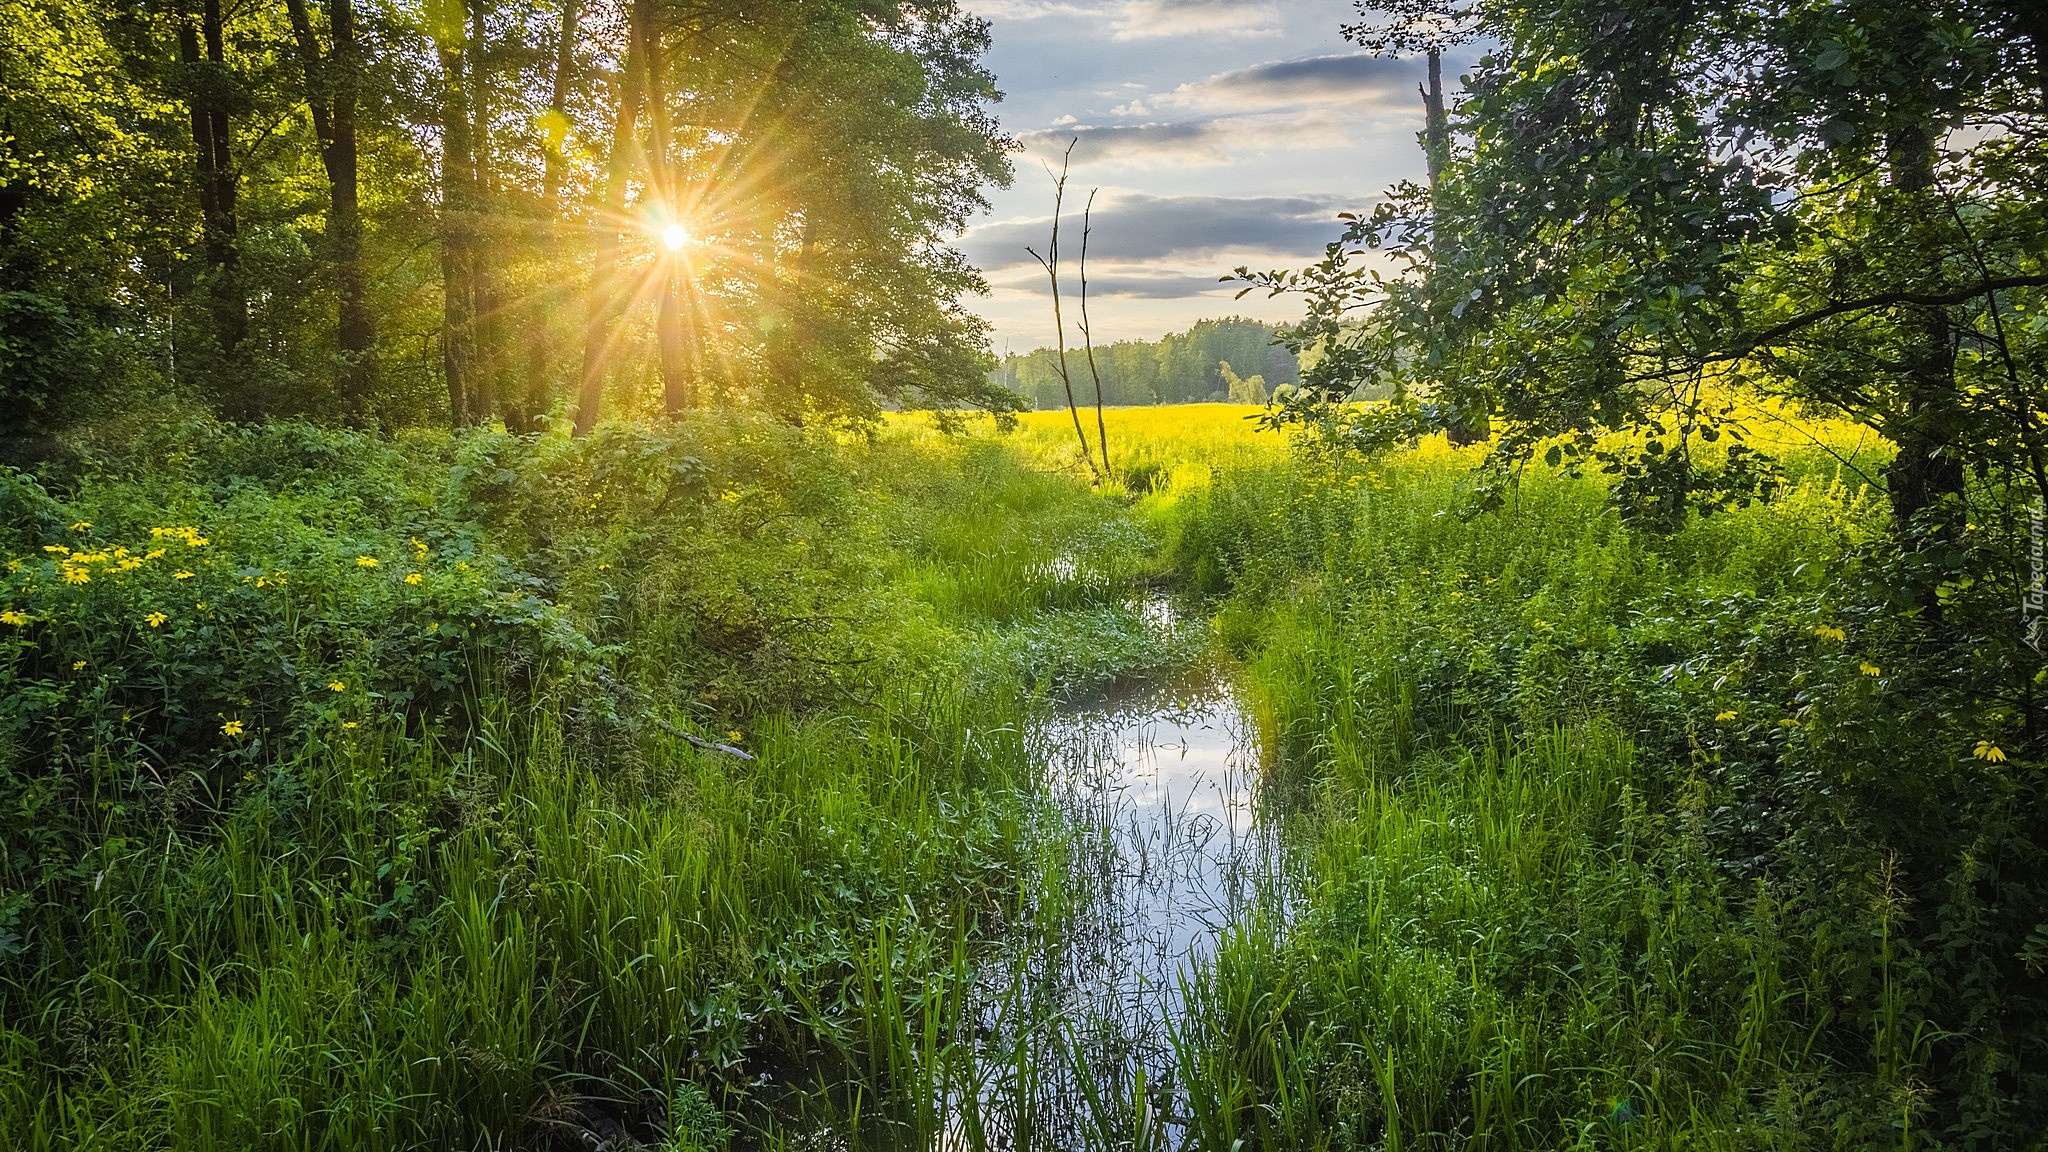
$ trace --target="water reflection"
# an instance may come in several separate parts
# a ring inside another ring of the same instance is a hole
[[[983,1054],[973,1087],[953,1096],[953,1118],[938,1147],[1075,1148],[1113,1146],[1176,1146],[1180,1135],[1171,1032],[1181,1011],[1184,978],[1212,953],[1219,931],[1277,892],[1277,837],[1255,808],[1261,741],[1227,674],[1211,665],[1163,682],[1121,685],[1105,697],[1057,712],[1035,734],[1073,891],[1045,893],[1030,928],[1013,936],[1003,956],[983,969]]]

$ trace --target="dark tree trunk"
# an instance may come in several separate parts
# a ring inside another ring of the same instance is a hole
[[[561,130],[565,143],[569,89],[574,66],[574,48],[579,26],[579,0],[564,0],[555,53],[549,110],[554,121],[549,127],[550,134]],[[545,212],[551,216],[557,211],[565,169],[565,160],[560,143],[551,139],[544,149],[542,198]]]
[[[1424,142],[1428,179],[1432,192],[1436,191],[1448,151],[1448,127],[1442,85],[1441,49],[1432,48],[1427,51],[1427,86],[1422,92],[1426,115]]]
[[[579,24],[579,0],[564,0],[556,47],[549,105],[551,121],[543,148],[543,187],[533,223],[537,240],[551,249],[558,241],[556,234],[565,160],[556,132],[566,134],[567,116],[566,111],[574,64],[574,47]],[[504,405],[508,428],[520,434],[538,429],[538,418],[548,408],[548,376],[556,353],[551,314],[564,301],[560,288],[552,285],[522,307],[527,353],[523,383],[518,397]]]
[[[498,267],[494,254],[505,238],[496,209],[500,204],[493,163],[489,93],[492,78],[487,57],[489,41],[483,0],[468,0],[470,30],[466,56],[470,134],[470,193],[468,198],[467,257],[471,296],[471,342],[470,419],[481,420],[501,411],[506,395],[504,383],[503,320],[500,307]]]
[[[471,125],[463,46],[437,43],[437,55],[442,71],[441,267],[443,280],[442,361],[452,423],[460,428],[479,416],[473,368],[474,306],[471,230],[473,219],[472,196],[474,188]]]
[[[1954,448],[1959,416],[1954,374],[1955,349],[1946,313],[1938,307],[1913,309],[1907,319],[1909,339],[1903,358],[1904,404],[1899,418],[1886,429],[1899,450],[1887,471],[1887,482],[1896,528],[1904,539],[1949,535],[1945,527],[1924,522],[1931,510],[1961,497],[1966,479]],[[1933,130],[1920,123],[1894,129],[1886,138],[1891,188],[1903,196],[1921,196],[1935,188],[1935,140]]]
[[[246,333],[247,305],[238,280],[237,223],[238,177],[231,154],[231,124],[226,91],[223,15],[219,0],[203,0],[198,27],[187,16],[179,28],[180,58],[192,80],[190,119],[198,166],[197,184],[202,216],[202,253],[209,275],[210,308],[219,345],[224,356],[232,357]]]
[[[308,105],[322,149],[322,161],[330,184],[331,206],[326,235],[339,295],[337,340],[340,354],[340,391],[345,415],[351,424],[364,424],[375,379],[374,328],[363,265],[355,112],[361,62],[354,30],[352,0],[330,0],[331,54],[323,60],[304,0],[286,0],[286,7],[307,76]]]
[[[607,168],[604,209],[601,213],[583,336],[584,349],[578,383],[574,430],[577,435],[587,434],[599,419],[612,327],[627,296],[619,276],[619,228],[637,150],[635,135],[645,92],[641,38],[629,35],[627,56]]]

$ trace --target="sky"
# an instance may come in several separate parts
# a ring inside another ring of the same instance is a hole
[[[1369,210],[1391,183],[1423,177],[1421,61],[1370,58],[1341,37],[1340,26],[1358,18],[1351,0],[965,0],[963,7],[990,21],[994,45],[987,61],[1005,97],[996,110],[1005,130],[1021,143],[1012,188],[991,191],[992,208],[957,245],[987,274],[993,292],[975,305],[993,324],[995,349],[1022,351],[1051,343],[1054,331],[1046,275],[1024,248],[1046,250],[1060,153],[1075,140],[1062,237],[1062,286],[1074,321],[1072,287],[1081,206],[1096,189],[1089,253],[1089,310],[1096,340],[1153,339],[1205,317],[1241,315],[1276,321],[1298,317],[1299,301],[1256,293],[1233,301],[1237,286],[1217,282],[1233,268],[1299,267],[1315,260],[1339,231],[1338,212]]]

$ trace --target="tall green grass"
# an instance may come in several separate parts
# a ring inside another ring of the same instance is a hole
[[[2017,952],[2042,903],[2028,881],[1988,882],[2031,852],[1999,796],[2038,787],[2038,774],[1982,752],[1998,708],[1925,670],[1929,650],[1885,599],[1883,506],[1844,462],[1857,446],[1839,440],[1791,456],[1791,487],[1776,501],[1694,521],[1673,537],[1624,530],[1594,483],[1532,474],[1503,511],[1473,515],[1460,481],[1472,455],[1436,444],[1376,461],[1272,460],[1229,467],[1178,503],[1174,563],[1187,581],[1214,593],[1218,631],[1246,654],[1258,709],[1270,727],[1269,794],[1283,806],[1300,880],[1291,901],[1229,936],[1188,988],[1193,1008],[1177,1036],[1191,1130],[1197,1146],[1288,1148],[1992,1148],[2040,1138],[2044,1098],[2041,999]]]
[[[1025,730],[1032,702],[1072,660],[1006,639],[1052,622],[1084,644],[1137,582],[1148,539],[1125,510],[994,445],[899,434],[853,442],[733,416],[660,429],[613,427],[586,441],[479,433],[390,443],[296,427],[176,430],[71,470],[7,478],[7,498],[29,510],[0,535],[9,557],[6,705],[0,787],[10,811],[0,881],[0,1131],[10,1149],[481,1148],[568,1146],[599,1138],[710,1147],[732,1128],[773,1147],[825,1124],[890,1142],[936,1135],[949,1085],[974,1068],[968,1002],[978,941],[1018,920],[1044,864]],[[169,523],[179,551],[123,568]],[[65,583],[58,568],[91,563],[86,583]]]

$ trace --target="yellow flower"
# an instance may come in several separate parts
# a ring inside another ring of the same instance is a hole
[[[410,573],[404,579],[404,583],[411,585],[417,585],[421,583],[423,578],[420,573]]]
[[[25,627],[29,622],[29,618],[26,614],[16,610],[0,611],[0,622],[17,627]]]
[[[224,735],[232,737],[242,736],[244,732],[244,724],[239,720],[228,720],[222,726],[221,730]]]
[[[174,573],[174,579],[181,580],[189,579],[193,577],[194,573],[188,570],[181,570]]]
[[[155,548],[149,550],[144,556],[144,560],[153,560],[161,557],[165,554],[166,550],[162,548]]]
[[[9,573],[15,573],[20,571],[23,565],[21,560],[17,558],[10,558],[7,562],[6,568]]]
[[[428,555],[429,550],[427,546],[417,538],[412,538],[410,542],[417,556],[423,559]]]
[[[341,692],[345,690],[346,686],[344,682],[337,679],[329,682],[327,686],[334,692]]]
[[[1733,710],[1725,710],[1716,714],[1714,718],[1717,721],[1731,721],[1737,719],[1738,713]]]
[[[208,538],[193,535],[185,537],[185,541],[189,547],[201,547],[206,546],[210,542]]]
[[[364,555],[357,557],[355,562],[357,566],[365,568],[373,568],[377,566],[378,562],[377,558],[373,556]]]
[[[344,729],[354,729],[358,726],[357,722],[351,721],[345,721],[340,725]]]
[[[1841,628],[1830,625],[1823,625],[1812,628],[1812,633],[1818,637],[1838,642],[1845,640],[1846,634]]]
[[[70,525],[70,529],[75,532],[82,532],[92,528],[92,522],[84,520],[74,522]]]
[[[202,612],[206,611],[209,605],[205,602],[195,602],[195,609]]]
[[[1973,748],[1972,756],[1977,759],[1994,763],[2004,763],[2007,759],[2006,754],[1996,745],[1989,740],[1980,739]]]
[[[64,581],[68,584],[81,585],[90,581],[90,575],[88,571],[82,568],[66,566],[62,571]]]
[[[742,739],[742,733],[738,730],[729,730],[728,737],[730,741],[737,742]]]
[[[154,628],[159,627],[168,619],[167,615],[159,611],[148,614],[145,618],[150,627]]]
[[[72,670],[75,672],[83,670],[86,666],[87,661],[81,660],[76,660],[72,666]]]
[[[70,551],[67,547],[60,545],[46,545],[42,547],[44,551],[55,554],[66,554]]]
[[[1880,667],[1866,661],[1859,664],[1859,670],[1863,676],[1876,677],[1881,676],[1882,672]]]

